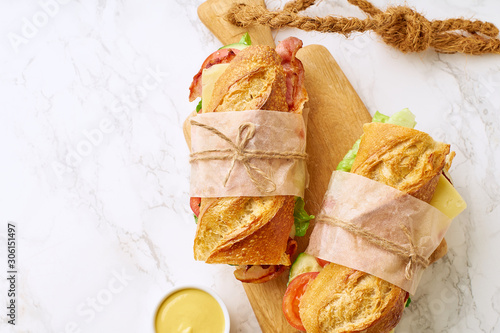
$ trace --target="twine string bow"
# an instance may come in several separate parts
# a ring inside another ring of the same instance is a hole
[[[428,259],[417,253],[417,249],[413,241],[411,233],[405,225],[401,224],[400,227],[407,238],[408,238],[409,248],[407,248],[364,229],[350,222],[345,222],[330,216],[320,215],[317,220],[317,223],[324,223],[341,228],[363,238],[370,243],[378,247],[404,258],[408,258],[408,262],[405,268],[405,278],[410,281],[413,277],[415,264],[419,264],[424,268],[428,267],[429,263]]]
[[[248,175],[251,180],[261,193],[271,193],[275,191],[277,187],[271,177],[258,167],[249,162],[253,159],[286,159],[303,160],[307,157],[306,153],[253,150],[246,148],[250,140],[254,138],[256,131],[256,124],[249,122],[242,123],[239,127],[237,136],[235,142],[215,128],[209,125],[198,122],[192,119],[190,122],[192,126],[196,126],[203,128],[222,139],[230,145],[230,148],[222,149],[210,149],[197,152],[190,154],[190,162],[205,160],[231,160],[231,164],[229,169],[223,182],[224,187],[225,187],[231,175],[237,161],[243,164]]]
[[[410,232],[408,228],[404,225],[400,223],[400,227],[408,239],[409,246],[408,255],[409,260],[405,268],[405,277],[407,280],[411,280],[413,276],[414,272],[414,264],[416,263],[421,264],[423,268],[427,268],[429,264],[429,260],[420,255],[417,254],[415,245],[414,245],[412,237]]]
[[[252,24],[264,25],[274,29],[278,29],[287,26],[301,29],[307,31],[314,31],[334,33],[339,33],[347,37],[351,33],[356,31],[363,32],[371,30],[375,32],[388,44],[405,53],[412,52],[419,52],[431,47],[441,53],[453,53],[458,52],[477,55],[488,53],[495,53],[500,54],[500,41],[498,37],[499,31],[497,27],[491,23],[477,20],[456,19],[436,20],[430,21],[414,10],[405,6],[398,6],[390,7],[383,11],[375,7],[368,0],[348,0],[348,2],[356,6],[366,13],[368,17],[364,19],[329,16],[323,17],[312,17],[300,15],[298,13],[314,4],[315,0],[295,0],[287,3],[281,11],[270,11],[264,6],[251,6],[244,4],[235,4],[226,14],[226,20],[239,27],[246,27]]]

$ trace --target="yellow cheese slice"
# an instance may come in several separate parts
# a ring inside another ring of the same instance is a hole
[[[211,99],[215,83],[217,80],[227,68],[230,64],[216,64],[207,69],[204,69],[202,73],[202,108],[203,110],[207,104],[208,106]]]
[[[455,218],[458,215],[464,210],[467,206],[465,202],[458,192],[445,177],[441,175],[438,182],[435,192],[430,204],[441,211],[451,219]]]

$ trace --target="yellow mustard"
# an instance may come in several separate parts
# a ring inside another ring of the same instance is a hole
[[[223,312],[216,299],[206,292],[201,290],[189,288],[177,291],[165,299],[158,309],[155,321],[155,328],[157,333],[224,333],[225,324]]]

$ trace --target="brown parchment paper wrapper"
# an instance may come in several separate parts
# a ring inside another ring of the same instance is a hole
[[[371,274],[389,282],[412,294],[415,292],[425,267],[413,260],[409,268],[411,248],[411,241],[415,254],[427,259],[441,242],[451,222],[447,216],[429,204],[391,187],[356,174],[338,171],[334,171],[311,237],[306,253],[310,254],[325,260]],[[347,230],[343,227],[334,226],[337,222],[331,223],[332,219],[341,223],[353,224],[356,228],[386,240],[403,248],[408,252],[408,256],[397,254],[372,243],[363,236]],[[410,233],[405,233],[404,228]]]
[[[191,134],[192,142],[190,196],[195,197],[222,197],[290,195],[303,197],[308,178],[305,159],[306,137],[306,127],[305,120],[308,115],[274,111],[252,110],[199,114],[191,119]],[[246,160],[247,166],[241,160],[232,158],[222,159],[210,159],[211,156],[230,155],[234,154],[234,147],[228,142],[209,130],[193,124],[193,120],[198,123],[210,126],[220,132],[236,145],[241,145],[241,140],[238,136],[245,136],[249,129],[241,130],[241,125],[250,123],[255,127],[255,133],[242,148],[245,152],[252,152],[256,151],[265,152],[270,158],[253,157]],[[274,153],[286,156],[303,155],[299,158],[273,158]],[[200,152],[209,158],[196,160]],[[260,184],[265,190],[256,185],[255,180]]]

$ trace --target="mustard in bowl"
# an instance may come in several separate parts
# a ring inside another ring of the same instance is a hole
[[[229,333],[230,324],[229,315],[226,307],[218,295],[211,290],[205,287],[197,285],[178,286],[171,290],[160,303],[155,315],[154,325],[156,333]]]

